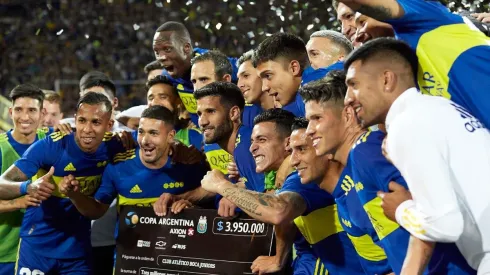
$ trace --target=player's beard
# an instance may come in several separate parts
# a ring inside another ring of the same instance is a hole
[[[220,143],[220,141],[225,140],[227,140],[230,136],[233,130],[233,122],[227,116],[226,119],[223,123],[216,127],[215,126],[214,134],[213,136],[206,140],[205,141],[206,144]]]

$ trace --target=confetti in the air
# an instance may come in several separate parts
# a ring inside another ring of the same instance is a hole
[[[62,34],[64,30],[62,28],[60,31],[56,32],[56,36],[57,34],[58,36]]]

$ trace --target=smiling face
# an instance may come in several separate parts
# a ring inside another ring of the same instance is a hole
[[[342,143],[342,139],[344,131],[344,123],[342,119],[342,109],[337,106],[332,106],[332,103],[321,103],[312,100],[305,103],[306,117],[309,122],[308,127],[306,132],[308,136],[310,136],[312,140],[312,144],[318,156],[322,156],[334,153]]]
[[[9,112],[14,124],[15,131],[25,136],[30,135],[35,133],[41,122],[44,114],[41,108],[41,104],[38,99],[34,99],[29,97],[20,97],[13,102],[13,106],[9,108]]]
[[[266,92],[271,96],[275,97],[276,102],[283,106],[293,102],[300,85],[301,79],[300,65],[298,61],[293,61],[287,64],[279,60],[274,61],[271,60],[258,64],[257,70],[262,80],[262,91]]]
[[[263,94],[262,89],[262,81],[257,71],[253,66],[251,61],[244,61],[240,66],[238,70],[238,80],[237,84],[241,91],[247,103],[256,104],[260,102],[260,99]]]
[[[76,128],[75,137],[77,143],[82,151],[89,153],[95,152],[103,140],[105,133],[111,130],[113,125],[111,118],[111,114],[110,110],[106,110],[106,107],[102,104],[89,105],[83,102],[79,107],[75,117],[75,124]]]
[[[282,138],[279,132],[276,128],[276,124],[273,122],[262,122],[255,125],[252,132],[250,151],[255,159],[256,167],[256,172],[259,173],[278,170],[284,160],[288,154],[287,151],[288,141],[289,137]]]
[[[169,75],[174,78],[178,78],[183,77],[190,67],[190,61],[191,47],[189,43],[184,43],[177,38],[174,32],[170,31],[165,31],[161,32],[156,32],[154,36],[153,43],[153,48],[155,55],[156,59],[160,62]]]
[[[357,13],[355,17],[356,31],[355,38],[356,46],[360,46],[369,41],[376,38],[385,37],[394,37],[394,31],[391,25],[380,21],[375,20],[375,19],[359,13]]]
[[[384,118],[389,109],[390,103],[383,94],[385,79],[375,68],[374,70],[369,66],[363,66],[362,61],[359,60],[352,63],[349,67],[346,78],[347,90],[345,105],[352,106],[356,115],[361,121],[363,127],[368,127],[380,123],[384,123]]]
[[[178,99],[179,99],[174,90],[174,87],[170,85],[162,83],[153,84],[149,89],[147,93],[147,102],[148,106],[152,106],[156,105],[163,106],[170,110],[171,112],[175,112],[177,108],[178,103]]]
[[[328,166],[328,161],[327,156],[317,156],[312,140],[306,133],[306,129],[299,129],[292,132],[290,139],[290,145],[292,150],[291,159],[291,165],[297,170],[303,184],[310,183],[319,179],[325,174]]]
[[[142,161],[147,164],[155,166],[159,166],[166,162],[170,146],[173,141],[175,134],[175,130],[170,126],[161,120],[149,118],[141,118],[138,129],[138,143],[140,147],[140,156]]]
[[[52,127],[55,125],[59,124],[59,122],[62,118],[63,117],[63,113],[61,113],[61,108],[59,103],[55,102],[49,102],[51,101],[44,100],[43,107],[46,111],[46,113],[43,120],[43,126],[46,127]]]
[[[343,3],[339,3],[338,5],[337,12],[337,19],[340,21],[341,25],[342,34],[343,34],[351,41],[352,41],[356,33],[355,16],[355,12]]]
[[[230,116],[230,110],[228,110],[221,103],[220,96],[207,96],[197,100],[197,113],[199,117],[198,123],[200,127],[203,132],[204,141],[206,144],[217,143],[222,140],[227,140],[230,136],[233,130],[233,123]]]

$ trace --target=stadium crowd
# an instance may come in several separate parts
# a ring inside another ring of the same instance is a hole
[[[250,267],[253,274],[267,274],[283,271],[298,274],[490,274],[490,187],[484,184],[490,176],[490,106],[489,89],[490,39],[487,35],[490,13],[456,15],[438,1],[412,0],[337,0],[331,4],[341,26],[341,31],[319,30],[312,32],[306,41],[287,31],[272,34],[237,58],[227,56],[219,46],[212,50],[194,46],[199,39],[180,22],[168,21],[153,29],[151,45],[142,51],[153,52],[152,61],[143,68],[146,78],[146,104],[117,111],[120,104],[116,86],[106,73],[92,69],[81,77],[75,115],[64,119],[60,94],[25,83],[15,86],[10,93],[13,128],[0,136],[1,165],[0,188],[0,274],[32,275],[55,274],[113,274],[115,252],[117,206],[132,205],[152,207],[156,215],[163,216],[193,207],[215,208],[220,216],[232,217],[241,210],[256,219],[275,226],[275,254],[258,257]],[[181,182],[169,189],[163,183]]]

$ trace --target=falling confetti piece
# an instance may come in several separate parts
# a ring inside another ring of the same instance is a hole
[[[222,26],[222,24],[221,23],[217,23],[216,26],[215,26],[217,30],[220,30]]]
[[[35,34],[37,36],[38,36],[41,30],[40,28],[38,29],[37,30]]]
[[[57,34],[58,36],[62,34],[64,30],[62,28],[60,31],[56,32],[56,36]]]

